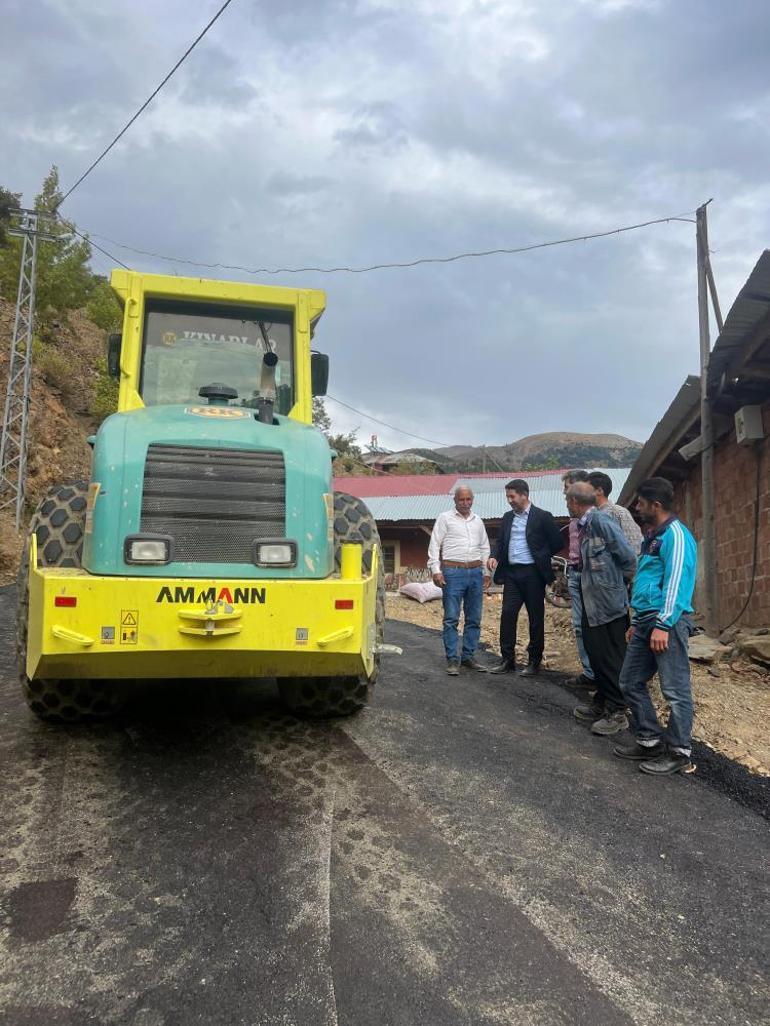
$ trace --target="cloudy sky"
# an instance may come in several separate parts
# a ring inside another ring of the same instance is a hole
[[[103,239],[190,260],[257,267],[354,266],[513,246],[589,233],[690,211],[710,197],[710,240],[718,290],[726,310],[770,237],[770,9],[764,0],[287,0],[235,0],[172,81],[62,210],[131,267],[183,274],[197,273],[186,264],[138,255]],[[527,253],[358,275],[308,273],[261,280],[325,288],[329,304],[315,341],[332,359],[331,393],[367,414],[441,443],[499,444],[548,430],[617,432],[644,441],[684,378],[698,369],[694,224],[672,222],[619,236]],[[31,201],[51,163],[57,163],[66,189],[147,96],[219,6],[217,0],[4,0],[0,72],[0,183]],[[397,449],[422,443],[327,402],[335,426]],[[95,253],[93,267],[107,272],[112,262]],[[249,277],[233,271],[206,276]]]

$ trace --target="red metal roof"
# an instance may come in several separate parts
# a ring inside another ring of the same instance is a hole
[[[346,492],[361,498],[377,496],[390,496],[394,497],[407,496],[449,494],[455,481],[459,479],[457,475],[375,475],[373,476],[355,476],[335,477],[333,483],[334,490]]]
[[[458,482],[463,482],[472,479],[485,478],[506,481],[516,477],[555,475],[562,475],[565,469],[532,471],[506,472],[430,475],[401,475],[379,474],[371,476],[342,476],[334,478],[333,488],[361,498],[376,497],[395,497],[450,494]]]

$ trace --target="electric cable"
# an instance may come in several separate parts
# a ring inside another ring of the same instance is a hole
[[[386,427],[400,434],[447,448],[453,447],[448,443],[424,437],[402,429],[367,414],[327,393],[326,397],[363,417],[373,422]],[[487,450],[486,455],[497,467],[501,473],[510,473],[510,471],[503,467],[491,453]],[[474,472],[468,471],[469,475]]]
[[[111,260],[117,263],[126,270],[132,270],[129,266],[93,241],[89,236],[83,234],[69,222],[62,222],[65,228],[86,242]],[[57,218],[61,221],[57,213]]]
[[[344,407],[373,422],[404,435],[444,447],[450,447],[448,443],[439,441],[415,434],[411,432],[405,431],[393,425],[371,416],[359,410],[347,403],[329,394],[325,397]]]
[[[155,89],[113,139],[109,144],[83,173],[58,202],[54,212],[56,212],[63,203],[90,174],[110,151],[139,117],[188,57],[233,0],[226,0],[223,4]]]
[[[679,222],[694,223],[693,219],[686,216],[689,211],[684,214],[666,216],[608,230],[520,246],[466,252],[440,257],[424,257],[402,262],[385,262],[359,267],[344,266],[322,267],[315,266],[270,268],[249,268],[245,266],[218,262],[210,263],[175,257],[160,253],[136,248],[97,233],[92,233],[92,237],[100,238],[118,247],[137,254],[174,263],[210,269],[236,271],[252,275],[269,275],[309,273],[329,274],[340,273],[360,274],[387,269],[408,269],[427,264],[446,264],[462,260],[482,258],[499,255],[511,255],[612,236],[656,225],[675,221]]]

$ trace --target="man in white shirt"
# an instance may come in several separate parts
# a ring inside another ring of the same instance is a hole
[[[486,673],[486,667],[475,659],[475,654],[479,639],[483,604],[484,578],[487,574],[487,561],[491,550],[484,522],[472,511],[473,493],[469,487],[457,486],[454,495],[454,509],[440,514],[434,523],[428,554],[428,564],[434,583],[442,588],[444,609],[443,638],[447,662],[447,674],[458,676],[460,665]],[[458,657],[458,626],[461,608],[464,616],[462,651]]]

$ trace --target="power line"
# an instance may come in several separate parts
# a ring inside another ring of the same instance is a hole
[[[97,244],[88,236],[83,234],[79,231],[71,223],[63,222],[64,227],[96,249],[111,260],[117,263],[126,270],[131,270],[130,267],[105,249]]]
[[[673,221],[694,223],[693,219],[683,214],[662,217],[609,230],[514,247],[465,252],[442,257],[424,257],[402,262],[379,263],[361,267],[340,266],[326,267],[309,266],[290,268],[250,268],[245,266],[217,262],[210,263],[175,257],[160,253],[136,248],[94,232],[91,237],[100,238],[122,249],[142,255],[174,263],[209,269],[236,271],[252,275],[267,275],[313,273],[327,274],[340,273],[361,274],[384,269],[407,269],[428,264],[446,264],[467,259],[476,259],[499,255],[511,255],[563,245],[603,238]]]
[[[386,427],[400,434],[447,448],[451,447],[448,443],[428,438],[409,432],[371,416],[334,397],[327,393],[325,397],[371,421]],[[502,467],[495,457],[487,450],[486,454],[489,459],[497,466],[498,470],[504,473],[508,473],[507,469]]]
[[[88,176],[117,143],[148,106],[174,74],[230,4],[233,0],[226,0],[196,38],[143,104],[139,108],[109,144],[70,188],[64,195],[57,205],[56,210]]]
[[[340,405],[375,423],[379,424],[399,433],[407,436],[444,447],[451,447],[448,443],[424,437],[401,429],[393,425],[373,417],[359,410],[345,402],[327,393],[326,398],[330,399]]]

